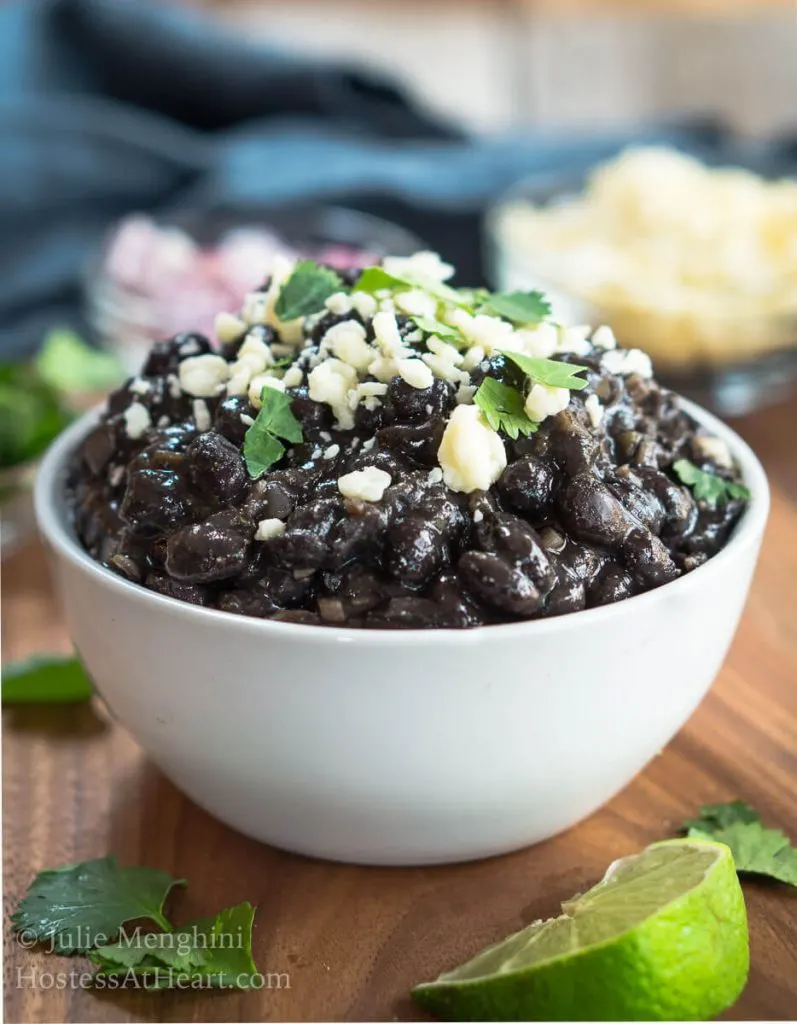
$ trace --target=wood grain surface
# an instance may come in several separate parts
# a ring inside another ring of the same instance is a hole
[[[3,792],[6,1022],[246,1021],[405,1020],[426,1018],[408,999],[408,990],[532,919],[557,913],[559,901],[594,883],[611,860],[668,834],[703,802],[743,798],[797,838],[797,406],[784,405],[737,424],[761,454],[774,486],[771,518],[750,600],[731,653],[712,692],[678,736],[621,795],[583,824],[552,840],[517,854],[473,864],[429,869],[379,869],[327,864],[283,853],[237,835],[189,802],[149,764],[134,742],[110,721],[102,706],[4,711]],[[170,901],[177,923],[246,899],[258,905],[254,934],[255,958],[262,972],[287,973],[290,984],[250,993],[95,993],[78,988],[48,989],[45,972],[80,970],[82,961],[53,960],[21,948],[8,931],[8,915],[38,869],[115,852],[123,863],[153,865],[189,879],[189,888]],[[751,930],[752,968],[748,988],[726,1020],[768,1020],[797,1018],[797,890],[745,882]],[[3,563],[3,657],[11,660],[37,650],[68,650],[68,640],[52,595],[44,554],[34,545]]]

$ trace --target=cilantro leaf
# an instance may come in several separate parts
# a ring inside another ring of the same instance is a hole
[[[389,273],[380,266],[372,266],[363,270],[353,289],[358,292],[363,292],[372,296],[382,290],[399,291],[407,290],[413,287],[407,280],[395,276]]]
[[[143,978],[147,987],[164,989],[174,983],[176,974],[189,979],[206,979],[210,986],[248,988],[257,972],[252,953],[252,928],[255,910],[247,901],[210,917],[200,919],[166,933],[144,933],[138,928],[130,935],[123,934],[117,942],[94,950],[89,957],[99,968],[95,977],[104,978],[125,974],[131,971]]]
[[[39,872],[12,917],[13,929],[39,941],[50,940],[54,950],[66,954],[90,949],[116,935],[126,921],[147,917],[166,929],[171,928],[163,913],[163,905],[173,885],[185,885],[185,880],[177,880],[164,871],[141,867],[118,867],[113,856]]]
[[[525,412],[523,395],[515,389],[502,383],[492,377],[486,377],[474,396],[474,402],[482,411],[490,427],[495,431],[502,430],[514,441],[521,433],[528,436],[536,431],[538,426]]]
[[[77,659],[51,656],[36,656],[3,667],[2,678],[2,705],[38,703],[75,703],[87,700],[92,696],[93,686],[81,664]]]
[[[440,301],[457,307],[468,308],[467,297],[444,283],[420,275],[410,274],[403,277],[391,274],[382,267],[377,266],[364,269],[353,290],[373,295],[382,290],[397,292],[412,290],[420,290]]]
[[[684,824],[685,829],[693,828],[704,831],[724,828],[739,822],[744,823],[760,822],[760,815],[753,808],[741,801],[733,801],[728,803],[704,805],[701,809],[699,818],[687,820]]]
[[[445,341],[459,346],[459,345],[467,344],[456,329],[431,317],[413,316],[411,318],[415,325],[427,334],[436,336]]]
[[[294,443],[300,443],[303,439],[302,427],[291,411],[291,397],[273,387],[264,387],[261,396],[261,407],[254,425],[284,440]]]
[[[116,356],[88,345],[73,331],[58,328],[50,331],[45,338],[35,364],[40,379],[56,390],[62,392],[86,392],[107,390],[124,380],[124,368]]]
[[[517,325],[537,324],[552,312],[550,303],[543,293],[535,290],[526,292],[518,291],[507,293],[496,293],[484,298],[478,312],[502,317]]]
[[[699,501],[704,501],[712,507],[726,503],[729,499],[748,500],[751,496],[749,489],[744,485],[729,481],[720,476],[700,469],[687,459],[679,459],[673,465],[673,470],[680,481],[692,489],[695,499]]]
[[[683,823],[688,837],[724,843],[730,848],[738,872],[765,876],[797,887],[797,847],[792,846],[787,836],[780,830],[765,827],[755,809],[740,801],[735,801],[725,804],[707,805],[701,808],[700,816]]]
[[[576,375],[587,370],[585,366],[539,357],[530,357],[520,353],[506,350],[502,354],[520,368],[532,381],[540,383],[550,387],[561,387],[576,391],[586,388],[588,382]]]
[[[477,310],[481,313],[481,309],[490,297],[490,293],[488,289],[484,288],[460,288],[458,290],[461,301],[471,310]]]
[[[336,272],[329,268],[321,266],[311,260],[303,260],[297,264],[288,280],[284,283],[276,301],[274,309],[277,317],[282,321],[289,321],[319,312],[324,308],[324,303],[331,295],[344,289],[343,282]]]
[[[291,397],[272,387],[264,387],[261,394],[262,405],[255,422],[249,427],[244,438],[243,454],[251,479],[257,479],[281,458],[285,451],[285,447],[278,438],[293,443],[300,443],[303,439],[302,427],[291,411]]]

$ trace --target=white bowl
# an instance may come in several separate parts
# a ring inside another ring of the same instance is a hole
[[[727,546],[703,567],[656,590],[616,604],[542,620],[464,630],[356,630],[270,622],[202,608],[165,597],[128,582],[93,561],[75,540],[63,495],[66,462],[98,414],[85,416],[58,439],[43,460],[35,494],[38,523],[52,550],[67,622],[77,648],[106,703],[168,777],[200,805],[236,829],[280,848],[337,860],[390,865],[431,864],[487,857],[535,843],[566,829],[613,797],[673,737],[705,694],[722,664],[744,605],[767,517],[769,498],[765,472],[747,445],[721,422],[689,403],[683,404],[698,420],[728,443],[754,496]]]

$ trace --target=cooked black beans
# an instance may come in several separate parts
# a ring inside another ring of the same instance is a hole
[[[445,424],[457,401],[457,385],[437,379],[428,389],[415,389],[399,377],[392,378],[382,399],[358,406],[353,431],[338,430],[330,406],[311,400],[305,383],[287,390],[305,438],[257,481],[250,478],[242,453],[245,435],[257,412],[245,395],[203,398],[204,409],[179,390],[180,361],[212,350],[201,335],[183,335],[153,347],[138,381],[130,381],[110,398],[105,416],[86,437],[74,458],[69,485],[77,534],[93,556],[130,581],[175,599],[244,615],[304,624],[374,628],[459,628],[556,615],[616,602],[667,582],[700,566],[724,545],[745,504],[736,500],[714,508],[696,501],[671,468],[683,456],[716,473],[732,473],[707,459],[696,439],[697,427],[671,394],[651,381],[603,372],[598,351],[576,360],[589,366],[587,389],[573,393],[567,409],[545,420],[533,436],[504,441],[509,465],[489,492],[456,493],[444,484],[436,458]],[[378,503],[343,496],[338,477],[370,466],[386,471],[392,481]],[[316,357],[325,331],[343,318],[329,314],[315,324],[306,360]],[[488,371],[501,377],[515,372],[499,355],[474,371],[473,384]],[[130,435],[128,421],[134,401],[147,409],[144,427]],[[600,400],[602,417],[595,426],[584,402],[592,394]],[[235,361],[243,336],[222,349],[227,361]],[[402,337],[414,331],[412,320],[397,318]],[[273,341],[271,328],[252,328],[249,334]]]

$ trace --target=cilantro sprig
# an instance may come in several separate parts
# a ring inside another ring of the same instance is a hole
[[[332,295],[344,289],[342,280],[336,272],[311,260],[304,260],[297,263],[291,275],[281,288],[274,307],[275,314],[282,321],[289,321],[323,311],[326,300]]]
[[[255,909],[247,901],[213,916],[198,919],[169,932],[143,933],[138,929],[131,935],[123,934],[116,943],[104,946],[89,953],[89,958],[99,968],[95,976],[98,980],[132,974],[141,979],[148,989],[170,988],[176,973],[186,976],[198,986],[207,981],[207,987],[248,988],[253,985],[257,970],[251,951],[252,931]]]
[[[92,696],[93,686],[82,665],[77,659],[42,655],[37,655],[25,660],[3,666],[2,677],[2,706],[22,704],[62,704],[84,702]]]
[[[550,387],[558,387],[579,391],[587,387],[588,382],[577,375],[589,369],[585,366],[539,357],[532,357],[516,352],[506,351],[502,354],[517,366],[533,383],[540,383]]]
[[[749,500],[751,493],[747,487],[742,484],[733,482],[715,474],[702,470],[687,459],[680,459],[674,463],[672,468],[679,480],[691,489],[696,500],[705,502],[713,507],[724,504],[729,500]]]
[[[127,921],[144,918],[150,920],[167,930],[171,928],[163,913],[165,900],[173,887],[187,884],[181,879],[175,879],[164,871],[142,867],[120,867],[113,856],[39,872],[12,918],[13,929],[31,939],[50,942],[52,950],[66,954],[84,952],[96,945],[111,940]]]
[[[112,856],[39,872],[12,917],[12,929],[26,938],[26,946],[35,941],[48,942],[48,952],[64,955],[83,953],[98,967],[93,979],[96,987],[107,987],[107,978],[116,977],[117,987],[129,978],[138,979],[138,986],[153,989],[172,987],[198,987],[249,988],[256,984],[258,976],[252,953],[252,931],[255,909],[246,902],[175,928],[165,915],[164,905],[173,887],[186,885],[185,879],[175,879],[165,871],[144,867],[121,867]],[[124,926],[141,919],[152,921],[161,931],[143,930],[139,925],[129,930]]]
[[[501,317],[518,326],[537,324],[551,314],[551,304],[542,292],[534,290],[526,292],[518,291],[507,293],[487,294],[478,307],[478,312]]]
[[[684,828],[689,838],[704,839],[723,843],[730,848],[738,872],[767,877],[797,887],[797,849],[781,830],[765,827],[757,811],[739,800],[724,804],[704,805],[698,818],[684,822]]]
[[[261,394],[261,408],[254,422],[248,429],[244,438],[243,453],[248,472],[252,479],[257,479],[282,457],[286,449],[281,442],[300,443],[303,439],[302,427],[291,411],[291,400],[289,396],[275,388],[264,387]]]
[[[525,411],[523,395],[516,389],[488,376],[482,383],[474,395],[474,402],[481,410],[490,427],[496,431],[503,430],[511,439],[516,440],[520,433],[527,437],[538,429],[538,424],[531,420]]]

